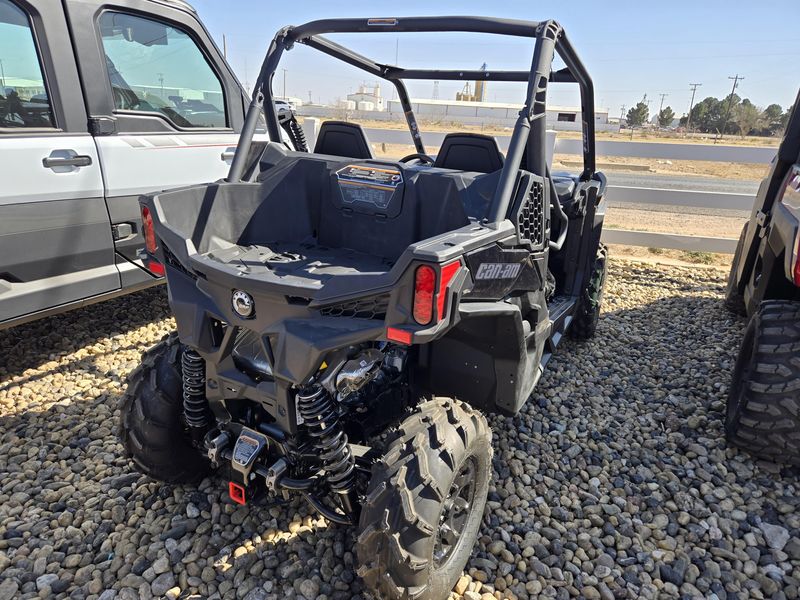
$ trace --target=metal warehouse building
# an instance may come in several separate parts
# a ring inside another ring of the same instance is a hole
[[[424,99],[412,99],[411,104],[415,115],[422,120],[437,120],[457,122],[469,124],[481,124],[513,127],[522,105],[490,102]],[[548,129],[566,131],[581,131],[581,112],[580,107],[547,106],[546,120]],[[595,109],[595,123],[597,131],[616,131],[620,128],[618,124],[609,123],[608,110]],[[403,110],[399,100],[388,100],[387,105],[387,113],[402,116]]]

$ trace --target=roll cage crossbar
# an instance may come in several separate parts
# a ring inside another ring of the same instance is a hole
[[[528,146],[526,170],[543,177],[548,174],[544,151],[546,139],[546,91],[549,82],[578,84],[580,89],[583,144],[583,165],[582,180],[592,180],[596,167],[595,148],[594,93],[592,81],[561,26],[553,20],[539,22],[483,17],[458,16],[448,17],[353,18],[316,20],[299,26],[282,28],[271,42],[255,85],[253,97],[228,178],[232,182],[241,181],[261,111],[264,111],[270,141],[281,142],[280,129],[272,91],[272,81],[282,54],[296,43],[304,44],[393,84],[397,91],[417,152],[426,153],[404,80],[481,80],[527,82],[525,101],[513,130],[506,159],[487,219],[490,223],[503,221],[506,217],[516,183],[516,175]],[[530,71],[497,71],[408,69],[376,62],[324,37],[327,33],[361,33],[434,32],[469,32],[535,38],[535,45]],[[557,53],[566,67],[553,72],[552,62]]]

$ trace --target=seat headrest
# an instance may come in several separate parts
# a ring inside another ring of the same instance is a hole
[[[324,121],[320,127],[313,153],[325,154],[358,159],[374,159],[370,144],[365,133],[359,124],[339,121]]]
[[[504,159],[496,140],[493,136],[471,133],[450,133],[444,139],[439,153],[433,166],[450,169],[486,173],[492,173],[502,168]]]

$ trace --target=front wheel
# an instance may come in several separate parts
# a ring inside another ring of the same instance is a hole
[[[746,316],[746,307],[744,297],[739,291],[737,283],[737,276],[739,264],[744,250],[744,245],[747,229],[746,223],[740,235],[740,236],[734,256],[732,260],[731,270],[727,281],[724,304],[727,309],[734,314],[740,316]]]
[[[578,302],[576,313],[570,326],[570,334],[574,339],[587,340],[594,336],[599,322],[599,318],[607,274],[608,249],[604,244],[600,244],[596,256],[588,284]]]
[[[728,441],[763,459],[800,466],[800,302],[782,301],[767,301],[762,303],[748,324],[735,368],[727,405],[725,428]]]
[[[360,518],[357,553],[361,565],[359,572],[365,583],[380,599],[391,600],[413,598],[417,600],[445,600],[461,574],[473,548],[483,515],[491,473],[491,433],[485,418],[467,405],[452,399],[439,398],[420,404],[416,412],[400,424],[399,436],[390,444],[385,455],[373,468],[372,476]]]
[[[174,332],[144,353],[141,364],[130,376],[127,391],[120,405],[119,436],[126,453],[140,472],[158,480],[171,483],[195,482],[202,478],[211,469],[209,463],[200,451],[193,446],[183,418],[181,358],[183,348]]]

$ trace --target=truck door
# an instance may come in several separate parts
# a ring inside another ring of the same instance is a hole
[[[51,0],[0,0],[0,328],[55,307],[73,304],[118,289],[121,281],[114,260],[113,244],[104,195],[99,159],[93,138],[89,133],[80,84],[62,6]]]
[[[122,260],[137,262],[138,254],[143,247],[138,200],[139,195],[164,189],[213,181],[227,175],[244,117],[244,94],[238,82],[193,11],[187,7],[140,0],[120,0],[104,3],[93,1],[67,0],[66,4],[91,120],[105,179],[107,204],[114,230],[116,251]],[[123,287],[131,284],[130,278],[149,277],[142,269],[122,269]]]

